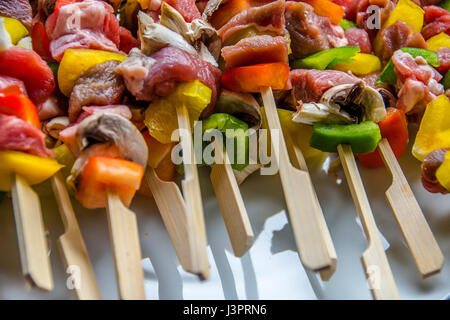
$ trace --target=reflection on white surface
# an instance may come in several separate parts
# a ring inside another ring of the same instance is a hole
[[[344,179],[340,185],[336,185],[336,177],[314,171],[312,177],[338,256],[337,271],[331,280],[325,284],[318,281],[315,274],[307,274],[299,261],[291,229],[285,214],[285,204],[278,176],[252,176],[240,187],[255,235],[255,244],[250,253],[239,259],[234,257],[224,224],[208,177],[210,169],[201,167],[200,174],[211,266],[211,281],[203,282],[181,270],[169,238],[153,201],[139,196],[134,200],[132,208],[137,214],[142,249],[145,269],[145,282],[148,299],[313,299],[317,296],[324,299],[371,299],[360,260],[362,253],[366,247],[366,241],[355,219],[357,214],[342,172],[338,172],[338,178]],[[422,280],[406,247],[384,194],[390,182],[390,177],[384,168],[369,170],[361,168],[361,174],[379,230],[390,244],[387,254],[402,299],[442,299],[450,292],[450,196],[434,195],[427,193],[420,184],[419,163],[408,154],[399,161],[446,258],[446,262],[441,274]],[[73,299],[73,293],[66,288],[66,276],[56,245],[57,238],[64,231],[53,197],[42,197],[44,221],[50,235],[51,260],[56,288],[50,294],[28,289],[21,274],[14,221],[10,202],[5,199],[0,206],[0,299]],[[86,210],[73,201],[82,232],[97,276],[103,299],[117,299],[117,292],[105,210]]]

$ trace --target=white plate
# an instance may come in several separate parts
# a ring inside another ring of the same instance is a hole
[[[144,261],[147,298],[152,299],[312,299],[318,298],[333,299],[371,299],[359,257],[366,247],[366,241],[356,221],[356,212],[345,179],[340,186],[336,184],[336,178],[313,170],[312,176],[338,255],[338,270],[328,283],[319,283],[316,276],[305,272],[296,253],[291,229],[286,218],[284,201],[278,176],[261,176],[254,174],[242,185],[241,189],[256,237],[255,246],[241,260],[233,256],[221,215],[208,176],[209,168],[201,168],[200,173],[209,244],[210,261],[212,265],[211,280],[202,282],[181,270],[172,247],[153,200],[137,197],[132,206],[138,217],[143,255],[149,258]],[[401,299],[443,299],[450,291],[450,196],[434,195],[425,191],[420,184],[420,163],[412,157],[409,150],[400,163],[446,258],[446,262],[441,273],[426,280],[421,279],[416,269],[412,258],[404,244],[392,213],[384,197],[384,193],[390,182],[390,177],[384,168],[372,170],[361,169],[362,177],[380,230],[390,244],[388,256],[400,294]],[[63,230],[54,198],[42,198],[44,219],[50,234],[49,238],[55,287],[50,294],[27,288],[21,275],[15,228],[10,201],[3,201],[0,207],[0,299],[73,299],[73,294],[66,286],[66,276],[55,241]],[[95,270],[102,294],[105,299],[117,299],[117,294],[106,220],[105,210],[86,210],[73,201]]]

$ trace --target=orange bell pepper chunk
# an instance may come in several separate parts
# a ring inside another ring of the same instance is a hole
[[[402,110],[393,108],[387,108],[387,115],[385,119],[378,123],[382,137],[387,139],[397,159],[403,155],[406,150],[408,142],[408,130],[406,116]],[[375,151],[365,154],[358,154],[357,156],[364,166],[370,168],[383,167],[384,163],[377,149]]]
[[[315,13],[321,16],[328,17],[333,24],[339,25],[345,13],[345,9],[341,6],[329,0],[301,0],[311,5],[314,9]]]
[[[212,14],[210,21],[211,24],[214,28],[219,29],[224,25],[232,18],[239,13],[251,7],[260,6],[267,4],[271,2],[271,0],[230,0],[227,2]]]
[[[281,90],[285,89],[288,80],[290,67],[287,64],[279,62],[275,63],[267,63],[235,68],[227,71],[222,74],[221,81],[224,87],[235,92],[260,92],[261,87],[270,87],[275,90]]]
[[[40,130],[40,121],[36,107],[32,101],[28,98],[19,93],[0,93],[0,114],[10,115],[15,116],[31,124]]]
[[[115,189],[124,205],[129,206],[136,192],[140,186],[144,171],[141,165],[126,160],[100,156],[95,156],[90,158],[83,171],[77,188],[76,199],[85,207],[90,209],[99,208],[104,208],[107,206],[106,193],[105,195],[106,188],[111,188]]]

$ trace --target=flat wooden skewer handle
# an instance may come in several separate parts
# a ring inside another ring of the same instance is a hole
[[[186,219],[187,215],[185,202],[177,185],[173,182],[161,181],[153,168],[148,167],[145,176],[153,195],[170,238],[172,242],[178,258],[181,265],[185,271],[197,274],[199,271],[194,262],[195,258],[195,252],[191,251],[191,248],[195,248],[195,243],[191,245],[189,241],[193,241],[190,237]]]
[[[365,270],[373,297],[378,300],[384,300],[399,299],[398,291],[394,279],[387,257],[382,244],[378,229],[375,222],[365,190],[354,157],[351,147],[348,145],[338,145],[338,151],[339,155],[355,205],[364,229],[368,243],[368,247],[363,254],[361,259]]]
[[[191,248],[191,252],[195,253],[196,272],[202,279],[208,279],[210,275],[210,267],[207,254],[207,240],[202,201],[197,168],[194,157],[194,153],[190,121],[188,111],[185,105],[177,105],[176,107],[179,129],[184,130],[184,134],[180,134],[180,141],[183,152],[183,162],[185,178],[181,183],[185,202],[187,210],[186,222],[189,230],[188,234],[190,239],[189,243],[196,246]]]
[[[335,272],[337,267],[337,254],[328,228],[316,193],[314,188],[311,183],[311,189],[314,196],[314,202],[317,208],[314,212],[317,214],[317,218],[319,221],[323,237],[327,247],[332,263],[330,267],[326,269],[321,270],[320,273],[321,279],[324,281],[328,281],[332,276]],[[292,141],[292,137],[286,133],[285,138],[291,160],[294,166],[301,170],[308,172],[308,168],[302,152],[298,145]]]
[[[47,241],[43,222],[40,202],[36,193],[20,175],[12,174],[11,178],[12,186],[12,194],[13,208],[18,238],[20,255],[23,275],[29,280],[31,284],[39,288],[50,292],[54,287],[49,256]]]
[[[443,266],[444,258],[442,253],[428,224],[418,203],[388,142],[385,138],[378,143],[378,148],[383,159],[393,178],[393,183],[386,192],[386,197],[391,207],[401,231],[415,262],[420,274],[424,278],[440,272]]]
[[[115,267],[116,275],[120,298],[124,300],[142,300],[146,299],[144,285],[144,278],[142,264],[141,251],[138,232],[137,221],[135,214],[125,207],[114,189],[107,189],[107,200],[108,204],[107,208],[109,229],[110,229],[110,237]]]
[[[222,146],[216,146],[215,151],[215,156],[216,162],[212,167],[210,177],[222,214],[227,230],[233,249],[235,256],[242,257],[252,245],[254,241],[254,235],[246,209],[234,174],[228,159],[228,155],[223,151]]]
[[[317,218],[318,215],[309,174],[296,168],[291,164],[282,132],[281,126],[271,88],[263,88],[261,92],[264,104],[269,127],[271,131],[273,149],[276,160],[278,164],[280,176],[285,197],[290,218],[290,222],[294,233],[299,254],[304,265],[308,268],[314,271],[318,271],[329,268],[332,264],[332,259],[323,236],[321,224]],[[275,140],[273,136],[274,131],[278,131],[278,140]]]
[[[66,270],[72,271],[74,277],[78,277],[74,286],[74,292],[76,297],[81,300],[102,300],[92,264],[89,258],[85,243],[81,234],[80,228],[73,209],[70,198],[63,180],[62,174],[59,172],[51,178],[51,184],[65,228],[65,232],[58,240],[58,244],[60,251]],[[70,270],[75,267],[77,269]]]

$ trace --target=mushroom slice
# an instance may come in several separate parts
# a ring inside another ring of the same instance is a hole
[[[183,36],[173,31],[159,23],[155,23],[151,17],[141,11],[138,13],[139,23],[139,35],[142,42],[141,47],[142,54],[150,55],[167,46],[172,46],[185,51],[195,56],[199,56],[194,47],[185,40]]]
[[[194,19],[191,23],[187,23],[179,12],[165,2],[163,2],[161,6],[161,13],[160,24],[180,35],[199,52],[204,60],[209,61],[209,57],[203,52],[201,52],[202,44],[206,45],[210,51],[209,54],[217,61],[220,55],[221,41],[217,32],[207,21],[200,19]]]
[[[351,116],[357,119],[357,123],[366,120],[372,121],[377,123],[386,117],[386,111],[383,98],[379,92],[371,87],[365,86],[363,82],[359,82],[355,84],[345,84],[332,87],[323,94],[320,100],[321,103],[345,112]]]
[[[344,124],[348,124],[355,123],[355,118],[352,118],[347,112],[343,111],[336,107],[323,104],[324,103],[304,103],[297,107],[297,112],[292,115],[292,121],[299,123],[307,124],[311,125],[317,122],[328,123]]]
[[[204,10],[202,14],[202,18],[203,20],[208,21],[209,19],[215,11],[217,11],[224,0],[209,0],[206,5]]]
[[[247,93],[238,93],[223,89],[218,99],[216,108],[216,112],[221,113],[227,113],[232,115],[248,123],[250,127],[256,130],[260,128],[262,123],[262,119],[261,114],[260,107],[258,103],[252,95]]]
[[[61,117],[56,117],[46,122],[46,123],[44,127],[44,132],[50,136],[55,139],[59,139],[59,132],[65,128],[70,124],[69,118],[65,116],[59,116]]]
[[[376,90],[380,93],[383,99],[386,108],[390,107],[395,108],[396,106],[397,99],[395,97],[388,89],[384,88],[377,88]]]
[[[138,129],[128,120],[119,115],[111,113],[104,113],[100,114],[95,114],[87,118],[80,123],[77,129],[76,138],[83,152],[93,144],[100,143],[106,143],[111,142],[117,147],[120,152],[121,158],[137,163],[145,168],[147,164],[148,152],[147,144]]]

